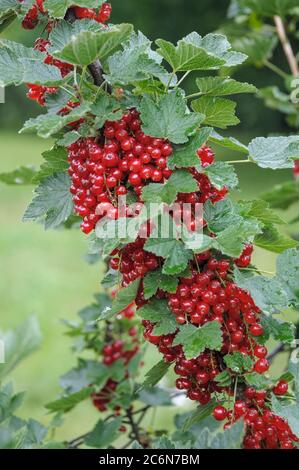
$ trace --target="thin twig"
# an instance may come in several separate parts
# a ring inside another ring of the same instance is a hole
[[[140,439],[139,428],[138,424],[134,421],[134,419],[131,408],[130,410],[129,408],[127,411],[126,409],[126,415],[131,426],[132,432],[132,436],[134,436],[134,440],[137,440],[140,444]]]
[[[281,17],[277,15],[274,16],[274,20],[276,27],[277,33],[281,43],[287,60],[292,74],[294,76],[298,76],[299,74],[299,69],[297,61],[290,42],[287,36],[285,28],[283,21]]]

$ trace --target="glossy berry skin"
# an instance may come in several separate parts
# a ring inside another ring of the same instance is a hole
[[[261,374],[266,372],[269,368],[269,362],[265,359],[259,359],[256,363],[254,367],[254,370],[259,373]]]
[[[228,412],[226,408],[222,406],[217,406],[213,411],[213,417],[218,421],[222,421],[226,419],[228,415]]]
[[[288,383],[284,380],[280,380],[277,384],[273,389],[273,393],[278,396],[282,396],[286,394],[288,391]]]

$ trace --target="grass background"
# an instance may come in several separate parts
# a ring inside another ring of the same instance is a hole
[[[76,359],[70,348],[71,343],[68,337],[64,335],[64,326],[61,322],[61,318],[75,319],[78,310],[90,303],[93,294],[99,290],[102,268],[100,264],[89,266],[83,260],[87,246],[85,238],[78,230],[66,231],[45,231],[41,225],[32,223],[22,223],[21,218],[26,206],[32,197],[32,187],[6,186],[0,183],[0,201],[2,220],[0,235],[1,269],[0,295],[1,303],[1,329],[8,329],[18,324],[32,313],[39,318],[43,336],[43,342],[40,350],[24,361],[11,375],[17,391],[27,390],[26,398],[20,414],[23,418],[32,417],[46,423],[51,419],[42,405],[56,398],[59,391],[59,376],[75,365]],[[39,165],[41,161],[41,152],[50,147],[50,143],[31,136],[5,132],[0,132],[0,172],[10,171],[20,165],[29,164]],[[291,173],[258,170],[255,165],[236,165],[240,177],[242,192],[235,195],[240,198],[253,198],[276,183],[289,179]],[[90,429],[100,416],[88,401],[71,412],[58,432],[56,437],[60,439],[69,439]],[[172,418],[178,409],[165,409],[155,415],[155,427],[166,428],[171,425]],[[254,261],[265,269],[274,270],[275,256],[262,250],[257,250]],[[159,359],[154,347],[150,346],[147,358],[146,370]],[[282,361],[274,365],[275,371],[282,367]],[[232,155],[225,153],[226,157],[232,158]],[[287,218],[293,214],[283,214]]]

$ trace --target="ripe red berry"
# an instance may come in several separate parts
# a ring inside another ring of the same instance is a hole
[[[222,406],[218,406],[214,408],[213,413],[214,418],[218,421],[222,421],[227,418],[228,414],[228,412],[226,408]]]
[[[277,384],[273,389],[274,394],[280,396],[282,396],[286,394],[288,390],[288,383],[284,380],[280,380]]]

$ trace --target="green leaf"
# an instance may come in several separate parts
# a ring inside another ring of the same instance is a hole
[[[148,96],[143,97],[140,108],[141,112],[142,130],[148,135],[161,138],[168,139],[175,144],[179,144],[187,142],[190,135],[200,124],[203,119],[203,115],[196,113],[188,113],[186,102],[179,89],[175,92],[172,92],[162,97],[158,104]]]
[[[239,257],[242,252],[244,248],[244,243],[248,242],[261,231],[261,227],[258,221],[254,219],[244,219],[239,221],[233,226],[231,226],[219,233],[217,237],[213,239],[213,244],[214,248],[219,250],[222,253],[228,256]]]
[[[119,417],[107,422],[100,419],[94,428],[87,436],[84,441],[88,447],[99,448],[108,448],[119,436],[119,428],[122,421],[122,417]]]
[[[0,176],[0,181],[8,185],[29,185],[33,184],[33,179],[36,174],[36,170],[31,166],[22,166],[11,172],[5,173],[1,173]]]
[[[208,176],[213,186],[219,189],[225,187],[231,189],[233,189],[238,186],[238,178],[233,166],[227,163],[223,162],[217,162],[211,165],[210,165],[204,169],[204,173]]]
[[[152,271],[146,274],[143,281],[144,293],[144,298],[147,300],[156,294],[157,290],[160,289],[166,292],[175,293],[178,285],[178,279],[172,276],[168,276],[162,273],[161,269],[157,269],[159,270]]]
[[[236,268],[234,273],[235,281],[239,287],[248,291],[249,291],[256,305],[265,313],[271,314],[279,313],[280,310],[286,308],[288,304],[287,296],[281,281],[275,278],[270,279],[262,276],[253,276],[246,273],[245,274]]]
[[[288,137],[270,137],[266,138],[260,137],[252,140],[248,146],[251,159],[259,166],[263,168],[277,169],[292,168],[294,164],[293,159],[299,159],[299,136],[290,136]]]
[[[11,330],[4,333],[0,331],[0,338],[4,345],[5,363],[0,364],[0,381],[2,381],[6,375],[12,371],[19,363],[39,347],[41,342],[41,334],[38,322],[36,318],[32,316],[14,330]]]
[[[177,323],[175,317],[168,307],[167,301],[155,299],[146,304],[137,311],[138,315],[145,320],[149,320],[150,322],[155,323],[155,327],[152,333],[157,336],[170,334],[175,332],[177,329]]]
[[[108,59],[109,74],[104,75],[108,82],[122,85],[126,85],[152,79],[153,77],[157,78],[166,85],[170,82],[175,83],[172,79],[171,75],[161,65],[162,58],[151,49],[151,42],[140,32],[137,33],[139,34],[133,33],[129,40],[123,44],[123,50],[116,53]]]
[[[8,383],[1,386],[0,391],[0,423],[5,421],[12,416],[15,412],[21,405],[25,396],[24,392],[16,394],[14,394],[13,387],[12,383]]]
[[[23,127],[18,133],[31,132],[36,132],[38,136],[46,139],[53,135],[57,133],[70,123],[74,122],[80,119],[85,116],[90,109],[90,107],[86,102],[80,106],[76,108],[67,115],[63,116],[59,115],[55,115],[50,113],[41,115],[36,118],[32,118],[26,121]]]
[[[224,98],[220,98],[206,95],[192,102],[191,106],[194,111],[201,114],[205,115],[205,119],[203,121],[204,124],[225,129],[229,126],[236,125],[240,122],[235,113],[236,103],[230,100]]]
[[[198,166],[200,162],[196,152],[205,144],[209,137],[212,129],[208,127],[197,130],[195,135],[190,140],[188,144],[174,149],[174,153],[169,157],[167,161],[167,165],[170,169],[179,168],[186,168]]]
[[[297,403],[294,405],[289,405],[283,406],[281,402],[273,395],[272,396],[272,409],[275,414],[287,420],[288,423],[294,434],[297,435],[299,434],[299,408]]]
[[[72,196],[69,190],[71,185],[69,176],[65,173],[58,173],[47,178],[39,185],[35,191],[35,197],[29,205],[24,214],[23,219],[25,221],[32,220],[36,220],[45,216],[45,229],[56,227],[66,220],[72,214],[73,208]]]
[[[111,375],[110,368],[99,362],[91,360],[86,360],[80,359],[79,362],[78,367],[72,369],[60,378],[60,384],[63,389],[68,393],[74,393],[78,392],[91,384],[96,385],[99,387],[104,386],[106,382]]]
[[[291,374],[294,379],[295,385],[295,390],[298,396],[299,388],[299,366],[298,355],[294,357],[292,354],[290,360],[288,370]]]
[[[159,47],[157,51],[171,66],[174,72],[182,71],[203,70],[216,70],[224,66],[233,66],[241,63],[246,59],[245,55],[230,50],[231,46],[224,35],[216,34],[209,34],[202,38],[197,32],[193,32],[177,43],[177,47],[169,42],[159,38],[156,42]]]
[[[62,172],[67,170],[69,166],[67,159],[67,151],[65,147],[54,147],[50,150],[46,151],[42,154],[45,161],[41,166],[39,172],[34,176],[33,181],[34,183],[38,183],[42,181],[46,178],[54,174],[55,173]]]
[[[127,307],[135,301],[139,287],[140,283],[140,279],[136,279],[136,280],[132,282],[126,287],[119,290],[115,298],[113,299],[112,306],[105,309],[105,312],[111,316],[115,315],[123,311]]]
[[[264,335],[265,339],[269,339],[271,337],[276,340],[285,343],[291,344],[295,338],[296,328],[293,323],[283,321],[274,317],[270,315],[262,315],[262,325],[264,329]]]
[[[212,321],[207,323],[201,327],[196,327],[190,324],[184,325],[180,328],[179,332],[176,336],[173,343],[174,346],[182,344],[185,355],[187,359],[197,358],[205,349],[209,349],[219,351],[222,346],[222,333],[220,324],[216,321]]]
[[[277,261],[277,277],[284,287],[286,291],[289,301],[295,308],[299,308],[299,281],[298,283],[299,276],[299,251],[296,249],[289,249],[282,254],[278,256]]]
[[[59,399],[47,404],[45,407],[52,412],[60,412],[58,411],[68,412],[81,402],[91,395],[93,388],[91,387],[86,387],[79,391],[69,395],[63,397]]]
[[[280,225],[286,223],[276,212],[272,210],[267,202],[259,199],[260,200],[255,200],[249,201],[250,206],[247,214],[248,216],[257,218],[261,222],[265,225],[269,225],[276,224]],[[248,204],[248,201],[245,201],[245,204]]]
[[[185,432],[188,431],[190,427],[201,422],[203,420],[209,416],[210,416],[215,406],[215,401],[212,399],[209,403],[205,405],[201,405],[189,415],[188,414],[187,418],[182,425],[182,429],[184,433]]]
[[[247,55],[248,57],[247,64],[253,64],[258,65],[263,64],[265,60],[269,60],[272,56],[275,48],[277,44],[278,40],[277,36],[268,30],[259,30],[257,31],[251,31],[242,35],[237,37],[233,42],[233,47],[237,50]]]
[[[241,419],[224,431],[216,434],[212,439],[209,445],[209,448],[214,449],[241,449],[243,441],[245,432],[245,428],[244,421]]]
[[[1,40],[0,46],[0,82],[2,86],[7,86],[13,84],[17,86],[23,83],[29,83],[41,85],[56,86],[63,82],[60,72],[56,67],[49,65],[43,63],[45,55],[42,53],[31,48],[27,48],[21,44],[9,41]]]
[[[104,28],[97,22],[89,20],[81,20],[71,24],[61,20],[58,26],[54,28],[49,38],[51,45],[48,50],[54,57],[72,64],[86,66],[99,58],[102,62],[106,59],[118,49],[123,41],[128,38],[132,31],[132,26],[128,24],[115,25]]]
[[[222,387],[228,387],[231,385],[232,381],[232,379],[230,373],[226,370],[225,370],[221,372],[215,377],[214,381]]]
[[[48,11],[50,16],[56,18],[64,18],[66,12],[68,8],[74,5],[74,2],[71,0],[45,0],[44,5],[45,9]],[[107,0],[76,0],[76,5],[88,8],[94,9],[99,7]]]
[[[112,97],[108,97],[107,95],[102,95],[97,98],[95,103],[91,107],[91,112],[97,117],[95,123],[97,127],[101,128],[107,120],[111,121],[115,121],[121,118],[122,114],[120,110],[120,105],[118,101]]]
[[[165,203],[170,205],[176,200],[178,193],[190,193],[194,192],[198,190],[198,183],[193,177],[189,171],[185,170],[176,170],[170,177],[165,184],[158,184],[152,183],[148,185],[143,189],[142,194],[142,200],[146,202]]]
[[[146,373],[144,383],[143,381],[142,388],[152,387],[159,383],[160,381],[165,375],[168,371],[172,363],[168,363],[163,360],[162,360],[154,366]]]
[[[148,238],[144,246],[145,250],[153,253],[166,259],[163,268],[163,274],[174,275],[181,273],[187,266],[189,261],[193,256],[191,251],[185,248],[183,243],[179,240],[168,238]]]
[[[270,204],[271,207],[279,209],[286,209],[299,200],[299,184],[295,181],[289,181],[280,185],[273,186],[274,188],[267,192],[261,195],[261,197]]]
[[[202,77],[196,79],[196,84],[199,90],[202,95],[219,96],[224,96],[243,93],[255,93],[258,91],[256,87],[250,84],[242,82],[237,81],[228,77],[218,77],[210,76],[208,77]]]
[[[0,19],[4,18],[12,14],[15,14],[21,7],[19,0],[1,0],[0,3]]]
[[[218,233],[231,226],[235,224],[240,221],[239,209],[235,202],[228,198],[225,199],[214,204],[209,200],[205,203],[204,208],[204,218],[208,225],[209,230],[215,233]]]
[[[255,372],[253,372],[245,375],[245,379],[247,384],[259,390],[260,390],[264,389],[268,387],[270,382],[265,376]]]
[[[212,132],[209,137],[209,141],[227,149],[232,150],[246,154],[248,154],[248,148],[236,139],[232,137],[224,137],[215,132]]]
[[[249,8],[255,12],[260,15],[271,16],[277,15],[281,16],[285,16],[289,11],[298,6],[297,0],[239,0],[240,5],[243,7]]]
[[[277,110],[285,114],[292,114],[296,113],[296,108],[294,104],[290,100],[289,94],[284,93],[276,86],[271,86],[260,89],[258,93],[258,97],[264,100],[267,107]]]
[[[293,248],[298,246],[298,242],[291,238],[280,233],[274,226],[270,225],[263,229],[262,233],[257,235],[254,241],[255,245],[272,252],[279,253],[283,253],[286,249]]]
[[[233,352],[235,353],[225,355],[224,360],[228,368],[232,370],[232,371],[236,373],[241,374],[252,369],[254,363],[251,357],[247,355],[243,354],[239,352]]]
[[[154,407],[157,406],[171,406],[172,404],[169,394],[169,392],[158,387],[153,387],[151,388],[143,388],[139,393],[139,398],[142,402],[146,404]]]

